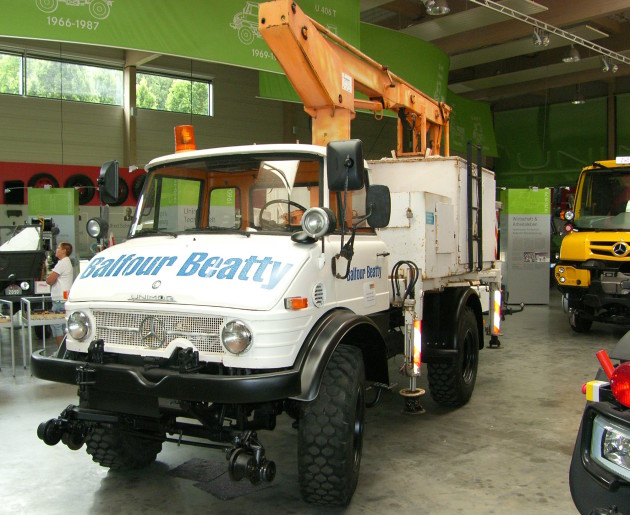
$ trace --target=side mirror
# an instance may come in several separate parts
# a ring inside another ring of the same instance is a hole
[[[347,140],[331,142],[327,145],[327,155],[326,159],[328,184],[329,191],[345,191],[347,181],[347,189],[350,191],[363,189],[364,185],[364,167],[362,141],[358,140]]]
[[[369,214],[367,220],[368,224],[373,228],[385,228],[389,223],[391,212],[391,200],[390,191],[388,187],[384,185],[370,185],[367,191],[366,202],[366,212]]]
[[[97,183],[99,187],[99,192],[102,203],[109,204],[114,203],[118,201],[119,191],[119,166],[117,161],[110,161],[103,164]]]

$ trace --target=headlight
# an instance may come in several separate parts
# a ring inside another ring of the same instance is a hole
[[[221,334],[222,342],[227,351],[233,354],[239,354],[245,352],[251,346],[252,340],[252,336],[251,332],[246,325],[242,322],[235,320],[227,323],[224,327]]]
[[[574,218],[574,212],[570,210],[566,210],[568,211],[565,211],[564,218],[566,221],[572,221]]]
[[[20,284],[20,286],[22,289],[23,290],[28,290],[30,286],[28,282],[26,281],[22,281]]]
[[[98,218],[93,218],[87,221],[86,227],[86,231],[90,237],[95,238],[101,238],[105,236],[108,232],[109,228],[107,223],[105,220]]]
[[[68,334],[73,338],[79,341],[84,340],[90,331],[90,324],[89,317],[85,313],[80,311],[77,311],[70,314],[68,318],[67,325]]]
[[[304,214],[301,221],[302,229],[310,236],[314,238],[319,238],[335,230],[337,221],[334,212],[327,208],[314,207],[307,210]]]
[[[612,423],[599,415],[593,419],[593,428],[591,444],[591,456],[599,465],[629,481],[630,481],[630,428],[625,428],[619,425]]]

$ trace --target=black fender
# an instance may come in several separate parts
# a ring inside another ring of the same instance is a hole
[[[365,369],[366,379],[371,381],[389,384],[386,346],[383,336],[374,322],[369,318],[344,309],[337,309],[329,312],[318,321],[309,334],[298,357],[300,364],[301,394],[292,398],[302,401],[311,401],[317,397],[323,375],[331,356],[339,344],[345,344],[357,347],[362,350]]]
[[[458,321],[465,307],[471,307],[476,316],[479,335],[479,348],[482,349],[484,345],[484,327],[481,304],[478,294],[470,287],[452,287],[439,292],[425,292],[423,300],[422,343],[422,362],[428,362],[437,361],[444,358],[454,357],[458,351],[459,345],[457,338]]]

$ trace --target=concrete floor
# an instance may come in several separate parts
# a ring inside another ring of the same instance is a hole
[[[93,463],[83,449],[73,452],[61,444],[50,448],[36,438],[38,422],[57,416],[64,407],[75,402],[75,387],[40,381],[22,368],[19,348],[17,377],[12,378],[7,331],[3,331],[2,368],[0,375],[0,436],[2,440],[0,466],[0,512],[37,514],[174,513],[367,513],[466,514],[576,514],[567,483],[570,458],[584,403],[580,385],[593,377],[598,365],[595,354],[602,347],[610,351],[624,330],[596,323],[588,336],[574,333],[560,307],[559,294],[552,292],[550,306],[527,306],[524,312],[507,318],[503,325],[502,348],[482,350],[476,389],[469,404],[455,411],[438,408],[426,395],[423,416],[401,415],[402,401],[397,393],[387,393],[378,407],[368,410],[360,479],[353,500],[347,509],[321,510],[301,502],[296,475],[296,434],[287,415],[280,417],[276,431],[258,433],[270,459],[277,463],[277,480],[261,488],[238,482],[239,490],[228,484],[226,462],[220,451],[165,443],[157,462],[144,471],[129,473],[114,473]],[[402,377],[391,374],[397,390],[407,386]],[[398,359],[391,362],[391,370],[397,370]]]

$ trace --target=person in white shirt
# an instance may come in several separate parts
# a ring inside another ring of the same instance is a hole
[[[55,255],[58,259],[57,263],[46,279],[47,284],[51,285],[52,312],[65,312],[65,302],[74,279],[73,266],[69,257],[72,253],[73,249],[71,243],[63,242],[58,245]],[[56,340],[58,348],[63,340],[65,330],[65,323],[51,325],[51,331]]]

